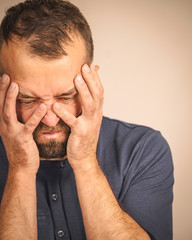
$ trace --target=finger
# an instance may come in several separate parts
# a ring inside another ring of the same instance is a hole
[[[17,84],[14,82],[12,82],[9,88],[8,88],[6,96],[5,101],[3,112],[3,117],[6,123],[9,124],[13,124],[17,122],[16,105],[16,100],[18,93],[19,89]]]
[[[4,106],[6,93],[9,85],[10,83],[10,78],[6,75],[4,74],[2,78],[0,80],[0,114],[2,117]]]
[[[95,77],[97,81],[98,87],[99,85],[100,92],[100,96],[99,94],[100,99],[100,103],[102,106],[104,99],[104,89],[99,76],[98,71],[100,68],[100,66],[96,65],[95,66],[92,62],[91,67],[92,71],[95,76]]]
[[[100,66],[99,65],[95,65],[95,69],[96,71],[100,70]]]
[[[75,78],[75,86],[79,94],[79,96],[82,112],[84,114],[89,115],[93,114],[93,112],[95,108],[96,103],[95,103],[93,98],[92,97],[89,89],[86,83],[82,77],[83,76],[79,75]]]
[[[44,116],[45,116],[46,112],[46,108],[45,104],[40,104],[36,109],[33,114],[27,121],[25,124],[24,129],[24,130],[27,135],[27,133],[29,134],[33,133],[36,128]]]
[[[97,65],[95,65],[92,63],[90,67],[92,70],[92,71],[96,78],[98,86],[100,87],[103,92],[103,86],[100,79],[98,72],[98,70],[101,68]]]
[[[53,105],[53,109],[55,113],[56,113],[58,117],[62,119],[62,121],[66,123],[70,128],[73,128],[75,125],[77,121],[77,119],[73,114],[69,112],[65,109],[64,108],[62,105],[63,104],[56,103]]]
[[[93,72],[91,68],[86,64],[84,65],[83,65],[82,69],[82,73],[83,79],[84,79],[91,94],[94,99],[99,95],[99,87],[97,81],[96,76]]]
[[[85,80],[88,87],[95,102],[97,107],[99,107],[103,101],[103,88],[100,81],[97,71],[95,69],[94,65],[92,64],[90,68],[85,64],[82,69],[82,73],[83,77]]]

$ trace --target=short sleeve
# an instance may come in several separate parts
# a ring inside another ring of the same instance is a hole
[[[8,162],[6,152],[3,145],[1,137],[0,138],[0,204],[1,202],[1,201],[3,194],[5,186],[7,180],[8,170]]]
[[[131,164],[126,173],[124,179],[119,201],[124,211],[125,211],[148,233],[152,240],[172,240],[172,212],[173,190],[174,177],[173,176],[173,165],[171,152],[168,144],[159,132],[153,130],[147,132],[138,143],[133,150],[131,157]]]

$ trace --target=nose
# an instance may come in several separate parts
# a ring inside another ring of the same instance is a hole
[[[51,106],[48,106],[47,104],[47,110],[46,114],[41,121],[43,123],[49,127],[55,127],[59,121],[61,119],[54,113],[53,108],[51,103]]]

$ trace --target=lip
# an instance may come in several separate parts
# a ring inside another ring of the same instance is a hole
[[[54,132],[45,132],[41,134],[43,138],[52,139],[52,138],[56,138],[60,135],[61,131],[56,131]]]
[[[43,134],[53,134],[61,132],[59,131],[52,131],[48,132],[43,132]]]

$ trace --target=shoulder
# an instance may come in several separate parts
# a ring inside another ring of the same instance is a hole
[[[100,134],[99,142],[99,146],[100,148],[105,147],[110,148],[116,146],[116,150],[119,151],[127,151],[127,154],[131,153],[133,150],[138,151],[142,151],[145,147],[149,147],[149,149],[154,150],[157,148],[165,148],[169,149],[169,146],[167,142],[160,132],[150,127],[126,122],[115,119],[111,119],[107,117],[103,117]]]
[[[123,121],[118,120],[116,119],[112,119],[107,117],[103,117],[102,125],[101,126],[101,130],[100,134],[102,138],[106,138],[110,137],[114,138],[118,138],[118,140],[128,138],[138,138],[138,140],[147,133],[148,134],[155,131],[155,130],[149,127],[141,125],[130,123]]]
[[[169,145],[166,140],[159,131],[153,129],[149,127],[125,122],[120,120],[112,119],[104,117],[102,123],[98,145],[98,155],[100,162],[100,164],[103,170],[109,178],[113,183],[113,179],[118,179],[122,182],[127,178],[126,184],[126,188],[130,187],[130,186],[143,178],[151,176],[156,173],[161,173],[157,177],[159,181],[159,176],[165,177],[173,173],[173,167],[171,151]]]

